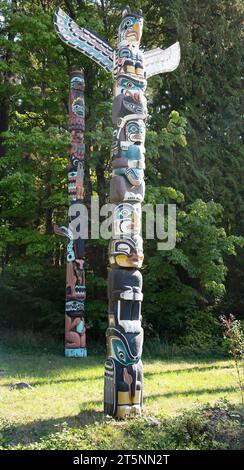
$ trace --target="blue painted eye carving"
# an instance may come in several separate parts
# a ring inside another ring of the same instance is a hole
[[[68,174],[68,178],[75,178],[77,176],[77,172],[69,172]]]
[[[84,86],[84,79],[80,77],[75,77],[71,79],[71,87],[74,88],[78,85],[82,86],[83,84]]]
[[[132,57],[132,53],[129,48],[123,48],[119,50],[119,57],[124,57],[128,58]]]
[[[125,27],[124,25],[125,29],[126,29],[133,24],[132,20],[130,19],[128,19],[125,23]]]
[[[120,359],[124,362],[125,362],[125,355],[123,351],[118,347],[117,352]]]
[[[129,27],[133,25],[133,23],[132,19],[129,19],[129,18],[125,20],[121,25],[121,29],[125,29],[125,30],[129,28]]]
[[[119,86],[122,88],[126,89],[135,90],[139,92],[144,89],[144,83],[140,83],[139,81],[134,81],[123,78],[120,80],[119,81]]]
[[[81,105],[77,104],[73,105],[72,108],[73,112],[79,116],[84,117],[84,109]]]
[[[135,124],[130,124],[128,127],[128,131],[131,133],[138,133],[140,131],[139,126],[133,125]]]
[[[121,80],[121,85],[123,88],[130,89],[135,88],[134,83],[131,81],[127,80],[123,79],[125,80]]]
[[[129,357],[127,353],[124,345],[120,339],[112,339],[112,343],[114,351],[115,356],[118,361],[122,364],[124,365],[126,364],[128,365],[130,361]]]
[[[121,339],[116,338],[112,338],[112,344],[113,352],[115,356],[115,360],[116,359],[123,365],[135,364],[136,363],[139,361],[139,357],[136,357],[132,359],[129,355],[124,344],[123,343]]]

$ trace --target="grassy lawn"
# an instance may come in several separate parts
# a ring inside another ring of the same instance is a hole
[[[202,439],[205,423],[214,404],[222,399],[222,404],[217,405],[218,413],[226,413],[231,420],[231,426],[235,444],[239,445],[241,437],[240,410],[233,412],[240,399],[234,368],[231,360],[206,360],[177,358],[168,360],[144,356],[144,417],[135,421],[120,422],[103,416],[103,368],[104,357],[91,356],[86,359],[74,359],[64,358],[59,354],[35,350],[33,354],[9,349],[0,352],[0,370],[4,371],[0,379],[0,447],[5,448],[33,448],[42,449],[47,448],[56,449],[76,448],[85,449],[138,449],[184,448],[191,449],[219,445],[212,443],[211,435],[206,434],[206,442]],[[17,390],[12,386],[17,382],[26,382],[31,385],[32,389]],[[189,431],[189,422],[194,429]],[[234,406],[226,404],[225,399]],[[236,422],[235,412],[239,417]],[[225,445],[221,440],[220,446]]]

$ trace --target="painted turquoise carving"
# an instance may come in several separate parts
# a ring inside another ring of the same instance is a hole
[[[129,355],[122,340],[118,338],[113,338],[111,339],[112,345],[112,349],[114,354],[114,358],[121,364],[124,366],[126,366],[138,363],[140,359],[140,357],[133,357]]]
[[[85,348],[77,348],[73,349],[65,348],[65,357],[87,357],[87,349]]]

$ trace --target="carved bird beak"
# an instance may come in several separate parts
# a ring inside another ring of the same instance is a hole
[[[138,22],[136,22],[135,24],[134,22],[133,29],[133,30],[136,34],[137,39],[139,42],[140,38],[140,27]]]

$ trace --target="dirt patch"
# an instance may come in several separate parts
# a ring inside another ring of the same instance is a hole
[[[205,422],[203,429],[209,439],[225,444],[230,448],[239,450],[244,449],[244,409],[236,411],[236,410],[216,408],[211,408],[203,411],[203,418]]]

